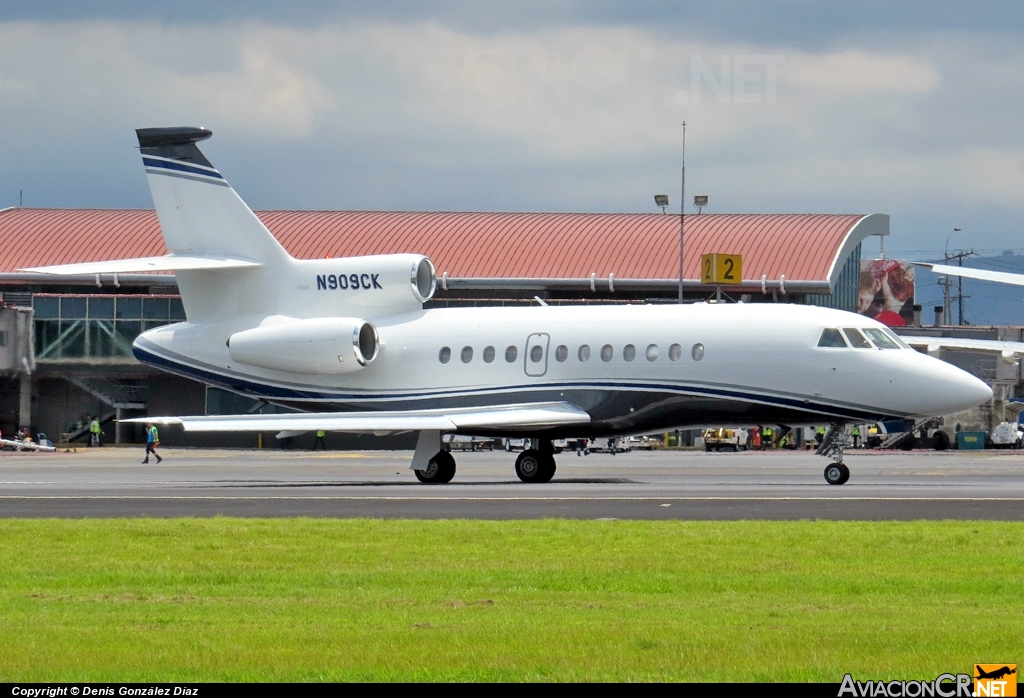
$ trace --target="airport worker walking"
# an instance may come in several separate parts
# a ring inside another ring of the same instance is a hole
[[[763,430],[762,447],[766,449],[773,447],[773,436],[774,436],[772,428],[769,426],[765,426]]]
[[[860,440],[861,436],[860,429],[859,425],[854,425],[851,433],[853,441],[853,448],[856,449],[860,448]]]
[[[99,421],[97,417],[93,417],[90,423],[89,429],[91,435],[90,446],[100,447],[100,436],[101,430]]]
[[[318,447],[322,447],[326,452],[325,434],[325,430],[317,430],[316,434],[316,438],[313,449],[315,451]]]
[[[147,443],[146,450],[146,457],[142,464],[149,464],[149,455],[152,453],[156,458],[158,463],[162,462],[162,459],[160,455],[156,453],[156,449],[159,445],[159,437],[157,429],[153,423],[147,423],[146,428]]]

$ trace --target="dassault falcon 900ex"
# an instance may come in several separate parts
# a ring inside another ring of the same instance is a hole
[[[824,471],[828,482],[841,485],[850,475],[841,458],[845,424],[953,413],[989,400],[992,391],[980,380],[946,363],[914,351],[884,325],[856,314],[811,306],[730,304],[453,308],[423,309],[435,290],[435,268],[426,256],[403,254],[312,260],[293,259],[195,145],[213,134],[207,129],[187,127],[138,129],[140,150],[169,256],[67,265],[32,270],[56,273],[101,274],[174,270],[188,321],[146,331],[134,341],[134,354],[142,363],[300,411],[295,413],[146,418],[164,424],[179,424],[187,431],[279,431],[279,438],[314,430],[373,433],[418,432],[411,468],[423,483],[444,483],[455,475],[455,459],[442,445],[442,433],[531,439],[516,463],[516,474],[525,482],[548,482],[556,471],[552,439],[622,436],[705,425],[831,424],[819,452],[834,461]]]

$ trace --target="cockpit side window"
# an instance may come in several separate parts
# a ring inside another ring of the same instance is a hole
[[[900,349],[899,345],[895,342],[883,331],[877,328],[865,328],[864,332],[879,349]]]
[[[902,348],[907,349],[912,349],[907,343],[903,341],[901,337],[892,330],[887,328],[882,330]]]
[[[868,349],[873,348],[871,344],[857,328],[843,328],[844,333],[854,348],[861,348]]]
[[[834,328],[825,328],[818,342],[818,347],[843,348],[847,347],[846,343],[838,329]]]

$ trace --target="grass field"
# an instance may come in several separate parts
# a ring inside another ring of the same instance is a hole
[[[974,662],[1024,662],[1024,525],[1015,523],[701,522],[274,520],[222,519],[0,520],[0,681],[369,680],[840,680],[846,671],[858,678],[933,678],[942,671],[968,672]]]

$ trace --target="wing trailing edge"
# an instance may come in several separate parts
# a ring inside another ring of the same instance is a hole
[[[563,402],[548,402],[437,410],[378,412],[261,414],[243,415],[163,417],[131,418],[121,422],[180,425],[188,432],[252,432],[275,431],[297,433],[316,430],[359,433],[374,433],[404,431],[470,431],[475,429],[528,428],[556,427],[590,423],[590,415],[577,406]]]

